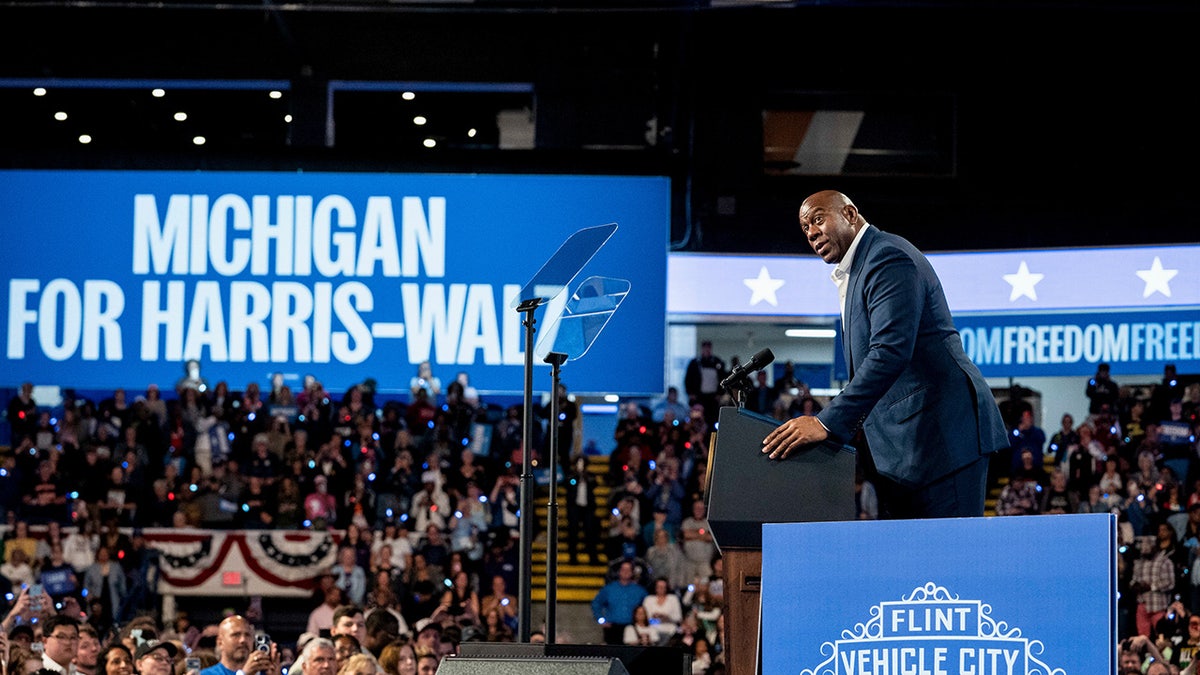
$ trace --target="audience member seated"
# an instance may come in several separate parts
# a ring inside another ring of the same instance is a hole
[[[644,605],[639,605],[634,609],[632,622],[625,627],[623,633],[623,644],[630,646],[657,646],[661,644],[663,639],[658,627],[650,623],[648,614]]]
[[[1018,473],[1012,477],[1002,489],[999,496],[996,509],[997,515],[1002,516],[1032,515],[1039,513],[1040,501],[1038,494],[1040,487],[1032,477],[1025,473]]]
[[[505,624],[514,630],[518,627],[518,599],[508,592],[506,581],[502,575],[491,575],[490,593],[480,599],[480,612],[485,615],[494,610]]]
[[[653,592],[645,597],[642,602],[642,607],[646,609],[650,623],[656,626],[662,639],[666,639],[676,633],[683,618],[683,610],[679,597],[671,590],[669,581],[665,578],[660,577],[654,580]]]

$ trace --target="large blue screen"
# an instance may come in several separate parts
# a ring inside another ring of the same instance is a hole
[[[288,379],[311,373],[332,389],[375,378],[380,391],[404,391],[419,362],[429,360],[445,382],[464,370],[482,393],[514,393],[523,390],[525,333],[511,300],[576,229],[617,222],[618,230],[576,281],[593,274],[628,279],[633,290],[587,355],[563,368],[563,380],[573,392],[660,393],[664,390],[665,273],[669,219],[669,180],[659,177],[209,172],[1,171],[0,229],[3,233],[0,369],[10,384],[20,381],[98,389],[175,382],[188,358],[200,360],[207,380],[227,379],[234,387],[282,371]],[[534,388],[549,390],[549,367],[540,364]],[[543,307],[538,314],[537,330],[554,322]]]

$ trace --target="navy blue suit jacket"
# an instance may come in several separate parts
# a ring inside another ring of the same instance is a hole
[[[864,233],[852,260],[844,311],[843,347],[850,376],[849,384],[817,417],[835,437],[848,442],[861,426],[878,472],[902,485],[920,487],[1010,444],[998,407],[981,373],[965,354],[938,277],[925,256],[906,240],[871,227]]]

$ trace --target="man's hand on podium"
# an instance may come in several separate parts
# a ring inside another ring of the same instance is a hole
[[[804,446],[823,441],[828,438],[828,432],[818,419],[813,416],[801,416],[789,420],[776,428],[764,438],[762,452],[769,455],[770,459],[785,459],[796,450]]]

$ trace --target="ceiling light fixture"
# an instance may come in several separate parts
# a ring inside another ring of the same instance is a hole
[[[59,111],[54,114],[54,119],[58,121],[64,121],[68,119],[67,113],[63,111]]]
[[[165,96],[165,90],[161,88],[156,88],[151,91],[152,96],[156,98],[161,98]]]
[[[831,339],[835,337],[836,333],[835,329],[829,328],[798,328],[794,329],[787,329],[785,332],[786,337],[799,338]]]

